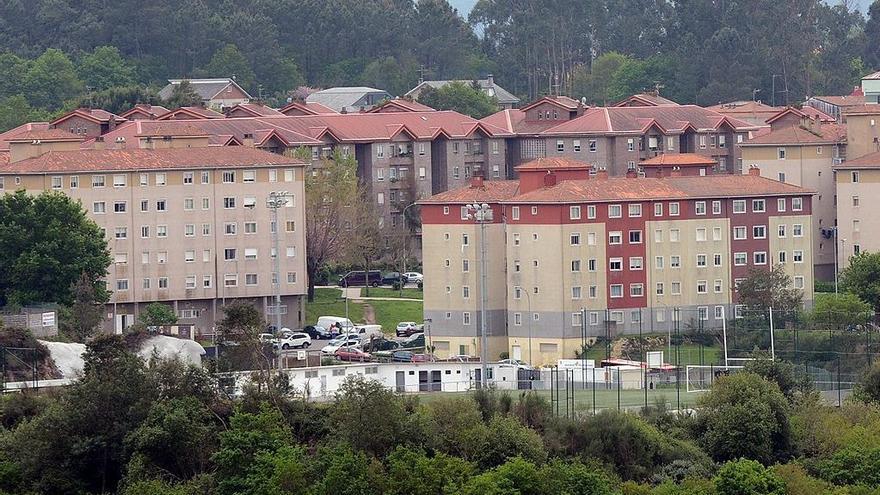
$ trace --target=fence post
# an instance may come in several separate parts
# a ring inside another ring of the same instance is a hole
[[[596,387],[595,372],[595,368],[593,368],[592,371],[592,410],[594,416],[596,413]]]
[[[621,409],[621,390],[622,374],[620,369],[618,369],[617,376],[617,410],[620,411]]]
[[[838,403],[838,407],[842,407],[841,379],[841,369],[840,358],[838,354],[837,363],[837,381]]]

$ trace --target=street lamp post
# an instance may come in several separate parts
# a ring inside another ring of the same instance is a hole
[[[520,291],[525,293],[527,299],[528,321],[528,334],[529,356],[529,364],[530,366],[534,364],[533,360],[532,351],[532,322],[533,316],[531,311],[530,300],[530,293],[519,286],[516,286],[515,289],[519,289]]]
[[[274,309],[275,313],[276,332],[280,331],[281,327],[281,294],[280,271],[279,233],[280,227],[278,221],[278,209],[285,206],[288,202],[290,193],[286,191],[274,191],[269,194],[266,203],[267,207],[272,211],[272,220],[274,227],[273,232],[273,241],[275,253],[274,262],[274,274],[273,287],[275,295],[275,305]]]
[[[834,226],[832,232],[833,232],[834,246],[834,284],[835,294],[839,293],[838,292],[839,275],[838,248],[838,227]]]
[[[488,386],[487,368],[488,352],[488,344],[486,322],[487,322],[486,303],[486,280],[487,276],[486,265],[486,252],[485,231],[486,223],[492,221],[493,215],[492,211],[488,204],[484,203],[475,203],[466,206],[468,211],[467,218],[476,222],[480,227],[480,335],[481,347],[480,351],[481,361],[481,380],[483,388]]]
[[[403,256],[402,265],[403,269],[400,273],[401,277],[406,271],[407,245],[408,232],[406,232],[407,226],[406,211],[410,208],[417,205],[415,202],[410,204],[403,208],[402,212],[403,224],[404,228],[403,247]],[[404,282],[401,281],[400,286],[400,294],[402,298]]]

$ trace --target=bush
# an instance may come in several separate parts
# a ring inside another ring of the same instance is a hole
[[[786,495],[785,483],[770,469],[753,460],[740,459],[736,461],[731,461],[722,466],[714,479],[718,495]]]
[[[860,401],[870,404],[880,404],[880,360],[869,369],[863,373],[856,388],[854,395]]]
[[[394,281],[392,284],[392,290],[398,291],[402,289],[402,285],[400,281]]]

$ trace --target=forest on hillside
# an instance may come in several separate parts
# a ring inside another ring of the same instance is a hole
[[[473,78],[492,73],[500,85],[526,99],[558,91],[599,105],[637,91],[659,89],[661,94],[683,103],[714,104],[723,101],[756,98],[779,103],[801,101],[809,94],[848,94],[861,76],[880,67],[880,2],[873,3],[866,16],[845,1],[780,0],[479,0],[465,19],[444,0],[113,0],[9,0],[0,2],[0,122],[38,116],[83,103],[91,95],[119,87],[156,89],[175,77],[235,77],[247,90],[273,104],[284,100],[299,86],[369,85],[400,95],[416,84],[421,74],[426,79]]]

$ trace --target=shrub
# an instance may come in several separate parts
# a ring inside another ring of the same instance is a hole
[[[718,495],[786,495],[786,489],[784,481],[772,471],[754,460],[741,459],[736,461],[731,461],[722,466],[714,479]]]

